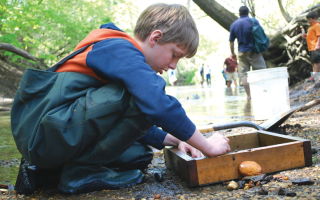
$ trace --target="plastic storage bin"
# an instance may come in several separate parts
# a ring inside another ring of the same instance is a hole
[[[252,114],[256,120],[262,120],[269,119],[273,117],[281,114],[289,110],[290,108],[289,90],[288,83],[288,78],[289,76],[286,67],[279,67],[275,68],[271,68],[259,70],[249,71],[248,74],[247,80],[250,86]]]

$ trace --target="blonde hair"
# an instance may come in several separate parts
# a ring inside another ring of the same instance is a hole
[[[138,19],[134,31],[135,37],[144,42],[153,30],[161,30],[163,34],[159,42],[160,44],[169,43],[175,43],[182,47],[187,49],[187,53],[186,57],[190,58],[190,57],[194,56],[197,50],[199,42],[199,36],[197,28],[193,19],[186,7],[178,4],[170,4],[158,3],[150,6],[144,10]]]

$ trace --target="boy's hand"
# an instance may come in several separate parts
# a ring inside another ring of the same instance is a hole
[[[212,135],[212,136],[207,139],[210,145],[211,145],[211,149],[207,153],[209,157],[216,156],[226,153],[231,151],[231,149],[229,145],[229,139],[221,134],[217,133],[216,133]]]
[[[213,134],[211,137],[207,138],[204,137],[198,129],[197,128],[191,138],[189,138],[186,142],[194,147],[198,149],[205,155],[209,157],[212,157],[220,155],[228,152],[231,151],[229,144],[229,139],[221,134],[217,133]]]
[[[189,155],[194,158],[197,158],[205,156],[197,149],[193,147],[185,142],[181,141],[180,143],[179,141],[178,149],[183,152]]]

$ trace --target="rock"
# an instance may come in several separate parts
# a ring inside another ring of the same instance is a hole
[[[278,192],[278,195],[283,196],[293,197],[297,195],[295,192],[288,191],[288,190],[284,188],[280,188]]]
[[[285,180],[289,180],[289,177],[279,174],[275,175],[273,175],[273,179],[280,181]]]
[[[240,163],[239,168],[240,173],[245,176],[253,176],[261,174],[262,170],[261,166],[256,162],[254,161],[244,161]]]
[[[249,182],[245,184],[244,189],[245,190],[249,189],[255,186],[254,182],[253,181],[249,181]]]
[[[0,189],[0,194],[5,195],[9,194],[8,193],[8,189]]]
[[[259,195],[268,195],[268,191],[262,188],[257,192]]]
[[[312,154],[316,154],[318,151],[319,150],[315,148],[311,148]]]
[[[280,188],[278,192],[278,195],[285,196],[287,192],[284,188]]]
[[[296,196],[296,193],[294,192],[288,192],[287,191],[286,196],[292,197]]]
[[[138,200],[142,200],[143,198],[143,196],[142,195],[138,195],[133,199]]]
[[[273,180],[273,176],[271,175],[269,175],[265,177],[263,181],[271,182],[269,181]]]
[[[320,88],[320,82],[319,82],[315,84],[314,87],[316,89]]]
[[[163,173],[159,172],[155,172],[154,175],[155,180],[158,182],[162,182],[164,180]]]
[[[242,180],[238,181],[238,185],[239,187],[237,188],[242,189],[243,189],[245,185],[246,181],[245,180]]]
[[[300,178],[292,180],[292,183],[298,185],[313,185],[314,184],[314,180],[313,182],[310,178]]]
[[[230,190],[235,190],[239,188],[239,187],[238,183],[234,181],[230,181],[228,185],[227,184],[227,189]]]
[[[247,176],[241,179],[247,182],[251,181],[250,180],[254,182],[259,182],[260,180],[260,182],[266,178],[266,174],[260,174],[262,175],[252,176]]]

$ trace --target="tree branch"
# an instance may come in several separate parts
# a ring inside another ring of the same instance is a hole
[[[233,13],[226,9],[214,0],[193,0],[204,12],[219,24],[228,31],[229,31],[231,23],[234,21],[238,18]],[[223,15],[221,14],[222,12],[223,14]]]
[[[34,61],[38,61],[39,60],[35,57],[31,55],[27,52],[24,50],[18,48],[10,44],[6,43],[0,43],[0,49],[12,52],[23,57]]]
[[[282,1],[283,0],[278,0],[278,4],[282,15],[288,23],[292,20],[292,18],[289,14],[288,11],[287,13],[283,6]]]

